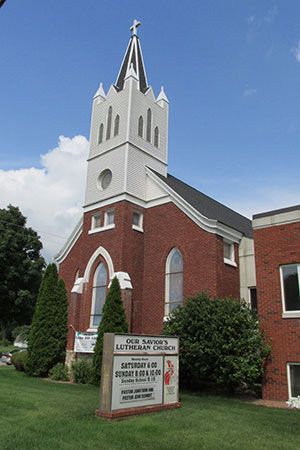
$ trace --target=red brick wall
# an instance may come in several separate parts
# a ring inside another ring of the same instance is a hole
[[[288,389],[286,367],[287,362],[300,362],[300,318],[282,318],[282,305],[279,266],[285,264],[300,263],[300,222],[258,229],[254,230],[258,307],[259,318],[261,327],[272,347],[272,355],[268,363],[263,391],[264,399],[288,400]]]
[[[213,296],[232,296],[239,297],[239,269],[223,263],[223,239],[217,235],[206,232],[200,228],[172,203],[162,205],[148,209],[144,211],[144,233],[139,232],[132,229],[132,214],[136,207],[130,203],[125,201],[111,205],[115,210],[115,228],[90,235],[88,233],[94,211],[85,213],[82,233],[67,257],[60,266],[60,274],[65,281],[68,292],[73,288],[76,271],[80,269],[80,276],[83,276],[85,268],[92,254],[101,245],[108,251],[113,261],[115,271],[129,272],[133,286],[131,319],[132,327],[131,332],[138,333],[157,334],[161,332],[163,323],[165,291],[165,270],[166,258],[173,247],[178,247],[182,253],[184,261],[184,296],[187,297],[203,291]],[[73,324],[76,329],[85,331],[89,326],[91,303],[91,293],[93,274],[97,266],[102,259],[99,257],[92,267],[89,283],[79,302],[70,301],[69,321],[73,320]],[[68,350],[73,348],[73,336],[70,331],[68,343]],[[238,255],[236,246],[236,261],[238,261]],[[108,206],[101,211],[111,208]]]

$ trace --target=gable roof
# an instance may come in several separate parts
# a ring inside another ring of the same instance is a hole
[[[169,174],[165,177],[152,169],[149,169],[179,195],[194,208],[203,215],[209,219],[213,219],[240,232],[246,236],[252,238],[253,233],[251,220],[215,200],[173,176]]]

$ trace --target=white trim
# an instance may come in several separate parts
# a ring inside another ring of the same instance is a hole
[[[100,208],[125,200],[130,202],[145,209],[150,208],[171,202],[184,212],[188,217],[202,229],[210,233],[217,234],[226,239],[234,243],[240,243],[243,236],[242,233],[213,219],[207,218],[194,208],[149,169],[150,168],[145,167],[146,173],[155,183],[159,185],[166,194],[166,195],[150,201],[145,201],[130,194],[126,193],[111,197],[99,202],[85,205],[83,208],[84,212],[88,212]],[[73,239],[72,243],[67,242],[64,248],[55,259],[58,263],[63,261],[76,241],[79,236],[76,235]],[[81,218],[80,232],[82,231],[82,220]]]
[[[168,165],[165,159],[162,159],[155,154],[150,149],[149,151],[144,148],[142,148],[127,139],[116,146],[114,146],[103,151],[102,150],[100,154],[97,154],[88,158],[87,161],[88,162],[94,159],[101,157],[103,155],[127,144],[144,153],[163,164],[163,165],[167,167]],[[142,140],[146,141],[149,145],[153,145],[144,139]]]
[[[142,232],[144,232],[143,228],[137,226],[133,224],[132,227],[132,229],[136,231],[144,233]]]
[[[69,253],[72,248],[80,236],[82,232],[83,224],[83,218],[82,216],[76,225],[70,236],[67,240],[60,252],[54,257],[54,261],[58,264],[62,263],[63,261]]]
[[[104,228],[106,228],[107,229],[112,227],[113,228],[115,227],[115,223],[114,222],[109,224],[108,221],[108,217],[109,213],[113,213],[113,221],[114,219],[114,209],[112,208],[107,210],[106,210],[104,214]]]
[[[231,266],[236,267],[237,267],[237,263],[236,262],[231,260],[224,257],[224,263]]]
[[[276,226],[293,223],[298,222],[300,221],[300,209],[295,210],[287,212],[280,212],[278,213],[274,212],[274,214],[269,216],[254,218],[252,222],[253,223],[253,227],[254,229],[263,228],[274,226]]]
[[[279,269],[280,273],[280,281],[281,291],[282,309],[283,313],[282,314],[282,318],[296,318],[300,317],[300,310],[286,310],[285,299],[284,285],[282,268],[285,267],[292,266],[296,266],[297,268],[298,280],[299,294],[300,296],[300,264],[298,263],[291,263],[289,264],[284,264],[280,265]]]
[[[133,210],[133,215],[136,214],[139,216],[138,219],[138,225],[136,225],[132,223],[132,229],[137,231],[141,232],[145,231],[143,229],[143,213],[140,211]],[[132,215],[132,219],[133,221],[133,217]]]
[[[173,247],[170,251],[166,259],[165,268],[165,289],[164,310],[164,320],[168,318],[170,314],[170,309],[169,311],[170,305],[169,297],[170,283],[170,262],[175,252],[176,251],[180,253],[182,260],[182,266],[184,262],[182,252],[180,251],[178,247]],[[183,284],[182,285],[182,305],[184,300]],[[184,270],[182,270],[182,278],[183,276]],[[182,281],[183,281],[184,284],[184,278]]]
[[[234,267],[237,267],[237,263],[235,261],[235,254],[234,243],[228,240],[224,239],[223,240],[223,253],[224,251],[224,245],[227,244],[230,246],[229,252],[230,254],[230,258],[226,258],[225,255],[223,259],[225,264],[230,265]]]
[[[165,183],[148,168],[146,166],[146,173],[152,180],[156,181],[159,186],[163,189],[168,192],[170,196],[173,203],[177,206],[201,228],[211,233],[219,235],[226,239],[235,243],[239,243],[243,235],[242,233],[221,223],[214,219],[210,219],[206,217],[194,208],[186,201],[181,197],[171,188]]]
[[[102,227],[92,229],[88,231],[88,234],[93,234],[104,231],[111,230],[109,229],[113,229],[115,228],[115,224],[109,224],[111,225],[107,225]]]
[[[300,318],[300,311],[294,310],[296,311],[290,311],[284,312],[282,313],[282,317],[283,319]]]
[[[110,276],[109,275],[105,266],[103,263],[100,263],[97,267],[94,273],[92,291],[92,301],[90,313],[90,328],[98,328],[97,326],[95,327],[92,322],[95,315],[94,313],[95,303],[96,289],[95,291],[94,286],[96,281],[95,279],[97,275],[97,270],[101,264],[103,265],[106,272],[106,278]],[[107,290],[108,285],[110,281],[106,279],[107,284],[105,285]],[[105,295],[105,299],[104,302],[105,304],[106,297]],[[103,286],[102,286],[100,287],[105,287]]]
[[[87,264],[84,274],[84,282],[89,282],[90,275],[91,269],[94,263],[99,256],[102,256],[106,262],[108,268],[109,274],[109,280],[113,279],[114,273],[114,268],[112,259],[110,255],[106,249],[104,247],[100,246],[93,254]]]
[[[289,399],[298,398],[296,397],[292,397],[291,388],[291,381],[290,366],[293,365],[300,365],[300,362],[288,362],[287,365],[287,375],[288,387],[288,391]]]

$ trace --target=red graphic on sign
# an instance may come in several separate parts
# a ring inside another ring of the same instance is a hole
[[[171,380],[174,376],[175,372],[174,368],[174,364],[169,360],[167,360],[167,363],[168,367],[164,375],[165,383],[167,385],[169,385],[171,381]]]

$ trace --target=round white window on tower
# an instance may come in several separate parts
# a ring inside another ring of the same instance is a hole
[[[110,169],[106,169],[102,171],[98,177],[97,182],[97,186],[99,190],[104,190],[110,185],[112,178],[112,173]]]

